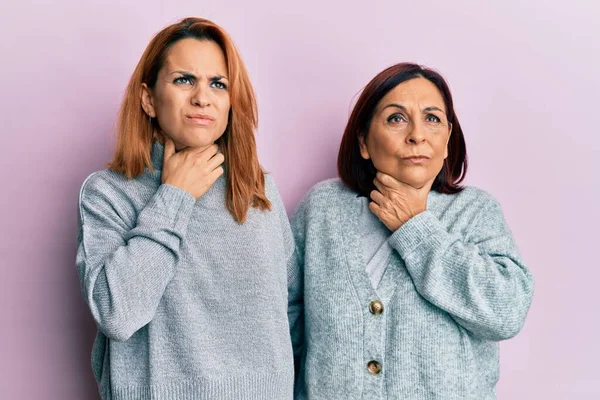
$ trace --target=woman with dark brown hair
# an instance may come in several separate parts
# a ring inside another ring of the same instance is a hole
[[[257,158],[254,134],[257,123],[255,96],[244,65],[230,37],[217,25],[205,19],[187,18],[162,30],[151,40],[131,78],[120,113],[116,151],[110,169],[94,173],[82,185],[79,202],[79,243],[77,265],[84,297],[99,328],[91,359],[102,399],[120,400],[169,399],[292,399],[294,369],[287,314],[287,263],[292,259],[294,244],[285,210],[273,180],[263,172]]]
[[[338,158],[339,179],[329,180],[316,185],[301,202],[292,222],[299,260],[290,288],[290,319],[295,356],[301,360],[296,399],[490,400],[495,398],[495,386],[499,377],[498,342],[513,337],[522,327],[532,299],[533,280],[521,257],[499,206],[492,196],[479,189],[459,186],[467,170],[465,141],[446,82],[437,72],[415,64],[401,63],[382,71],[364,88],[351,114],[343,136]]]

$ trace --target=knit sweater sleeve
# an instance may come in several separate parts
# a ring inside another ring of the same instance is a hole
[[[391,235],[389,243],[402,257],[418,291],[429,302],[447,312],[463,327],[480,339],[496,341],[511,338],[520,331],[531,303],[533,292],[533,278],[522,260],[498,203],[490,197],[482,207],[466,235],[449,233],[433,213],[426,211],[412,218]]]
[[[170,185],[162,184],[146,206],[139,214],[134,224],[125,221],[119,213],[119,203],[128,201],[118,194],[103,177],[92,175],[83,183],[79,200],[79,227],[78,248],[76,261],[83,294],[99,329],[109,338],[120,341],[126,341],[137,331],[151,321],[166,287],[174,275],[180,247],[195,200],[189,193]]]
[[[291,220],[291,229],[295,243],[295,249],[294,256],[288,264],[288,314],[290,325],[290,329],[294,353],[294,357],[298,360],[301,356],[303,348],[304,338],[304,299],[303,295],[304,291],[304,267],[305,231],[308,196],[299,205]]]

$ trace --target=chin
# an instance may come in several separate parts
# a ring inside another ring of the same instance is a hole
[[[185,146],[185,147],[198,148],[206,147],[211,145],[216,141],[211,138],[213,137],[189,137],[189,138],[182,139],[181,144]]]
[[[415,177],[399,175],[400,176],[394,176],[395,179],[416,189],[420,189],[425,186],[430,179],[427,179],[419,177]]]

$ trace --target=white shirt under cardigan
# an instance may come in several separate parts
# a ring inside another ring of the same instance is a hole
[[[376,291],[388,265],[393,252],[393,249],[387,240],[392,233],[369,208],[369,199],[363,196],[359,196],[356,200],[361,206],[359,226],[360,228],[360,239],[363,256],[363,260],[366,266],[366,271],[371,281],[373,287]]]
[[[295,356],[301,357],[300,375],[295,389],[295,399],[328,400],[372,399],[423,400],[492,400],[496,398],[495,387],[499,376],[498,341],[517,335],[523,324],[533,296],[533,278],[523,262],[498,204],[490,195],[478,189],[468,188],[453,196],[430,192],[427,211],[412,218],[386,240],[393,249],[376,291],[367,270],[360,234],[361,206],[356,194],[335,178],[318,184],[305,196],[293,218],[292,224],[297,250],[297,265],[289,270],[289,316]],[[375,299],[384,303],[383,313],[377,315],[370,312],[369,305]],[[375,361],[380,368],[370,368]]]

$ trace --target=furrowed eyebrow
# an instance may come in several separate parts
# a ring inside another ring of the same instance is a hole
[[[187,71],[181,70],[178,70],[171,72],[170,75],[175,74],[180,74],[187,78],[189,78],[197,80],[199,78],[192,73]],[[229,79],[225,76],[221,75],[218,74],[209,78],[209,80],[214,81],[222,80],[223,79],[227,80]]]
[[[170,75],[177,74],[183,75],[184,77],[189,78],[196,79],[197,77],[193,74],[189,72],[181,70],[177,70],[170,73]]]
[[[215,81],[221,80],[223,79],[227,80],[229,79],[225,76],[219,75],[218,75],[211,77],[210,80]]]

